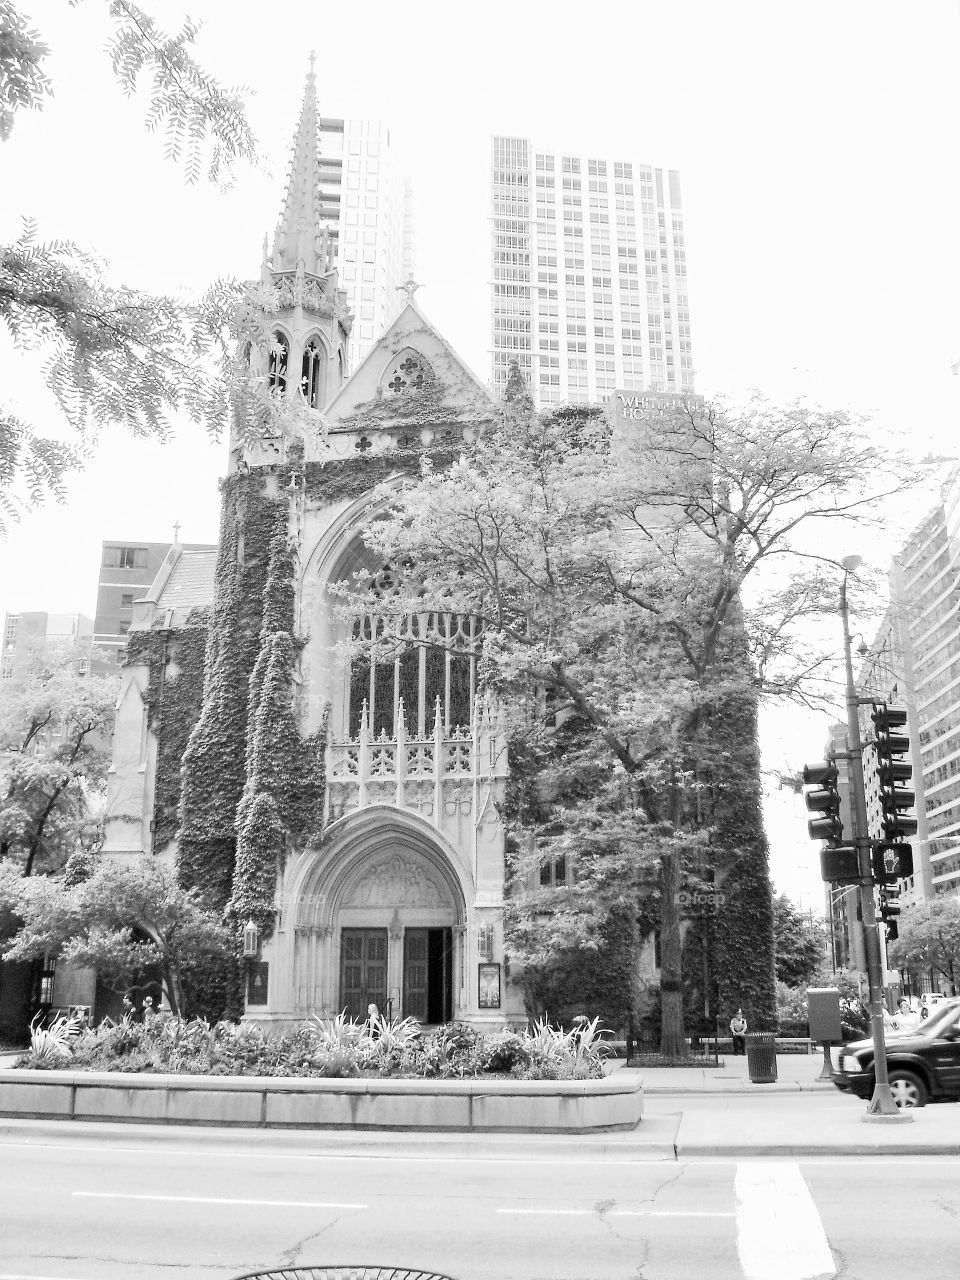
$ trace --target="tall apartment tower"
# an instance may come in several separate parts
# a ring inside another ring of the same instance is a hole
[[[354,321],[349,347],[349,367],[354,370],[380,334],[399,314],[407,297],[397,289],[413,272],[412,198],[409,185],[401,171],[389,129],[382,122],[322,117],[317,110],[315,79],[311,71],[301,114],[293,165],[297,169],[297,150],[314,130],[318,144],[319,180],[316,209],[317,225],[328,231],[341,286],[345,290]]]
[[[94,628],[93,620],[82,614],[66,614],[43,611],[5,613],[0,648],[0,680],[13,681],[30,668],[36,651],[47,645],[55,644],[74,649],[78,653],[81,675],[89,671],[89,654]]]
[[[510,363],[516,358],[539,406],[604,401],[615,389],[685,393],[694,389],[689,308],[679,173],[628,161],[539,150],[527,139],[495,135],[492,146],[492,381],[495,392],[502,393]]]
[[[896,558],[890,576],[893,603],[907,623],[913,658],[913,689],[922,764],[922,790],[931,881],[934,892],[960,892],[960,466],[954,467],[941,488],[941,501],[912,534]]]

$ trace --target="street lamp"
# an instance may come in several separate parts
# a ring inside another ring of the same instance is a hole
[[[873,873],[867,817],[857,693],[854,683],[847,594],[848,576],[863,562],[860,556],[847,556],[840,562],[844,572],[840,597],[840,608],[843,630],[846,677],[846,708],[850,770],[852,791],[853,841],[857,851],[860,880],[858,889],[869,990],[869,1007],[874,1054],[875,1088],[863,1119],[913,1121],[913,1116],[898,1109],[889,1086],[883,1019],[883,994],[880,943],[875,910]]]

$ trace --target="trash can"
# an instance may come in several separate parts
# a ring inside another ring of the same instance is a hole
[[[773,1083],[777,1081],[777,1067],[775,1047],[775,1037],[773,1033],[749,1032],[745,1035],[747,1063],[749,1078],[752,1083]]]

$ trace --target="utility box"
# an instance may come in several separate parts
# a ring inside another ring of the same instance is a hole
[[[835,988],[808,988],[807,998],[809,1033],[811,1040],[822,1043],[841,1043],[843,1038],[842,1034],[839,991]]]

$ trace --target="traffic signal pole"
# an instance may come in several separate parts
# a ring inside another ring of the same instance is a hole
[[[864,1118],[895,1117],[902,1121],[914,1119],[908,1112],[901,1112],[894,1101],[889,1085],[883,1017],[884,1010],[880,942],[875,908],[873,871],[868,827],[859,717],[859,703],[854,682],[847,596],[848,574],[860,564],[859,557],[848,557],[842,563],[844,571],[840,598],[846,674],[846,707],[849,757],[852,790],[853,842],[857,851],[860,880],[858,888],[869,989],[869,1007],[874,1054],[875,1088]]]

